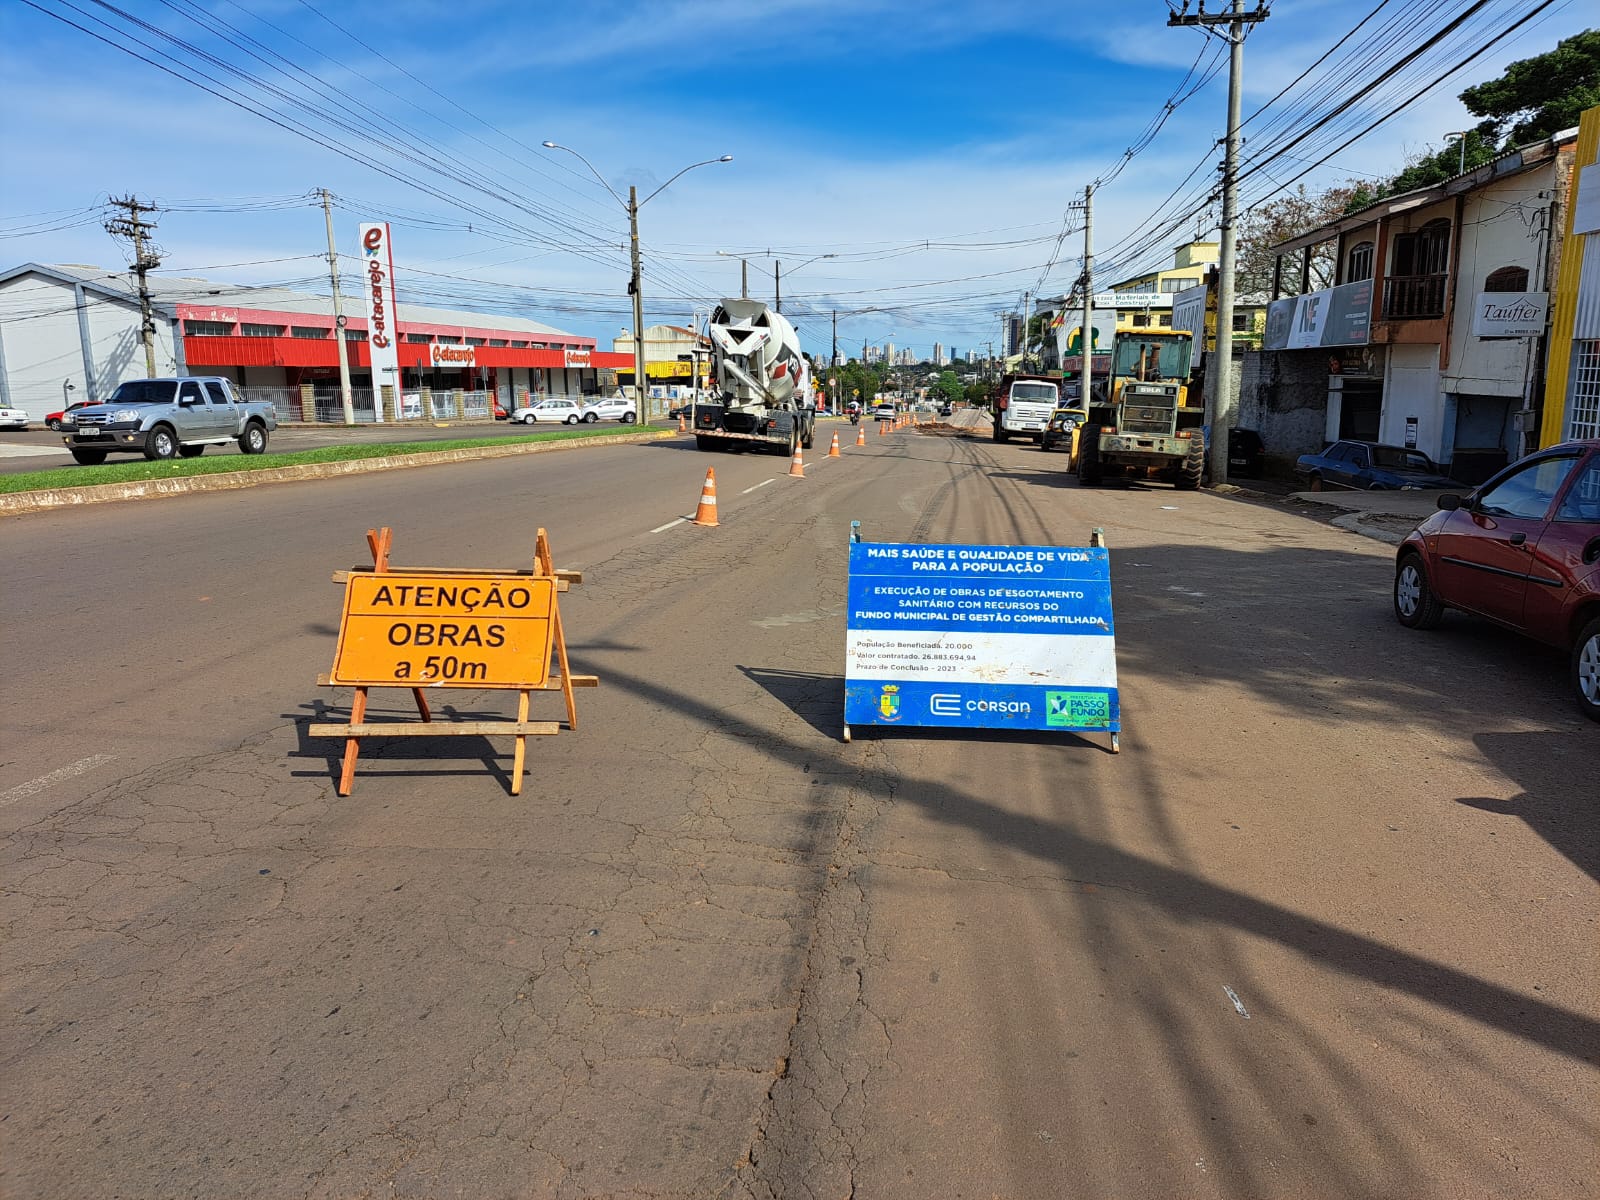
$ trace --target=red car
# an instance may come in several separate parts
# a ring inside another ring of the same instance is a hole
[[[1404,539],[1397,552],[1393,599],[1397,619],[1409,628],[1428,629],[1437,625],[1447,607],[1485,617],[1537,640],[1569,650],[1573,697],[1586,716],[1600,722],[1600,439],[1554,445],[1510,465],[1465,497],[1447,493],[1439,497],[1439,508]]]
[[[79,409],[99,403],[97,401],[87,400],[72,404],[64,410],[50,413],[45,417],[45,423],[48,429],[59,431],[65,425],[71,423],[67,416]]]

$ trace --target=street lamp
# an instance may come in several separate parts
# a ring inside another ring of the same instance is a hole
[[[1467,131],[1452,131],[1443,135],[1447,140],[1456,139],[1460,149],[1458,174],[1464,174],[1465,152]]]
[[[633,304],[636,411],[636,421],[641,424],[647,423],[648,396],[645,373],[640,255],[638,233],[638,210],[688,171],[702,166],[733,161],[732,154],[690,164],[680,170],[642,200],[637,199],[637,188],[630,185],[628,201],[624,201],[587,158],[569,147],[547,140],[542,143],[545,148],[566,151],[579,159],[628,213],[630,224],[631,269],[630,290]]]

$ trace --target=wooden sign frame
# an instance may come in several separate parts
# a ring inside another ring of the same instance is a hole
[[[390,564],[393,536],[389,526],[366,531],[366,541],[373,560],[372,567],[334,572],[333,582],[347,585],[353,573],[388,574],[401,569],[405,574],[445,578],[453,576],[497,576],[507,580],[547,579],[553,582],[550,609],[551,644],[557,669],[550,673],[541,687],[519,687],[516,719],[471,720],[434,723],[425,690],[447,687],[472,688],[484,686],[469,680],[438,680],[423,686],[409,686],[422,723],[370,723],[365,720],[369,687],[384,685],[369,683],[355,685],[348,724],[311,724],[309,734],[314,737],[344,737],[346,741],[337,793],[347,797],[352,789],[360,741],[363,736],[513,736],[515,740],[510,792],[519,795],[526,766],[526,737],[555,735],[563,728],[559,721],[529,721],[531,691],[560,691],[564,698],[569,732],[578,729],[574,687],[598,687],[598,676],[571,674],[557,595],[582,582],[582,572],[555,569],[546,530],[538,528],[532,569],[509,572],[470,571],[457,568],[393,568]],[[351,686],[336,682],[330,673],[318,676],[319,687]]]

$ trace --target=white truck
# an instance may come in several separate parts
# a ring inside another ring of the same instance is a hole
[[[692,424],[698,450],[763,449],[792,456],[796,448],[813,446],[816,412],[812,398],[809,367],[802,354],[795,329],[784,317],[760,301],[725,298],[712,314],[707,330],[712,348],[712,399],[697,400],[692,407]]]
[[[1061,403],[1060,382],[1055,377],[1037,375],[1007,374],[1002,379],[996,393],[993,423],[993,441],[1005,444],[1013,436],[1025,436],[1042,445],[1044,433],[1054,411]]]
[[[99,465],[112,453],[141,453],[149,460],[199,456],[206,447],[236,443],[243,454],[262,454],[267,446],[269,432],[278,427],[271,404],[240,401],[228,380],[220,377],[177,377],[134,380],[122,383],[106,401],[72,412],[70,432],[64,425],[64,443],[78,464]]]

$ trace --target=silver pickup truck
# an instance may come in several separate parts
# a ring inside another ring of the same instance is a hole
[[[180,377],[126,381],[104,402],[72,412],[73,428],[62,438],[76,462],[87,465],[103,463],[109,454],[140,452],[149,460],[199,456],[207,446],[236,442],[243,454],[259,454],[265,452],[269,432],[278,426],[272,405],[238,400],[228,380],[218,377]]]

